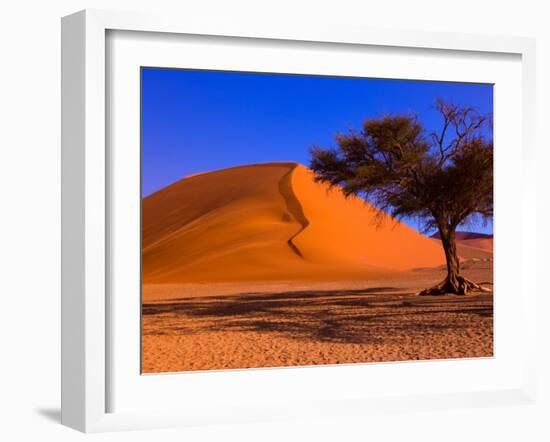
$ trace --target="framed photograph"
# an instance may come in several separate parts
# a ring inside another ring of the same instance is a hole
[[[296,28],[245,23],[219,23],[103,11],[84,11],[64,18],[62,24],[62,175],[62,423],[85,432],[401,411],[531,403],[535,396],[535,205],[532,200],[534,148],[534,43],[531,39],[311,26]]]

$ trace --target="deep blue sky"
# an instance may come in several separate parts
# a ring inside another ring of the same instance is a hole
[[[308,149],[313,145],[334,146],[334,134],[353,128],[359,129],[364,118],[380,116],[385,113],[416,113],[428,130],[437,130],[442,122],[433,105],[437,97],[463,105],[475,106],[481,113],[493,113],[493,87],[488,85],[439,82],[331,77],[147,68],[142,68],[142,195],[146,196],[190,174],[245,164],[275,161],[293,161],[309,165]],[[492,232],[492,226],[475,226],[474,230]]]

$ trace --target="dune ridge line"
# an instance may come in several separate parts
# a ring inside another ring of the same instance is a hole
[[[298,165],[297,163],[291,163],[289,166],[289,171],[283,175],[279,181],[279,191],[285,201],[287,209],[294,218],[300,223],[301,227],[298,231],[287,240],[287,243],[293,252],[303,259],[303,255],[298,247],[294,244],[293,240],[308,227],[310,223],[304,214],[302,206],[295,194],[293,189],[291,180],[292,174]]]

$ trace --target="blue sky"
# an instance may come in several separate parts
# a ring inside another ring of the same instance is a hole
[[[493,113],[493,87],[489,85],[440,82],[354,78],[171,69],[142,68],[142,195],[146,196],[190,174],[245,164],[275,161],[293,161],[309,165],[309,148],[313,145],[334,146],[334,134],[359,127],[365,118],[381,116],[386,113],[416,113],[429,131],[438,129],[442,123],[434,106],[437,97],[463,105],[475,106],[481,113]],[[471,229],[492,233],[492,225],[484,226],[478,225]],[[417,228],[413,219],[407,223]]]

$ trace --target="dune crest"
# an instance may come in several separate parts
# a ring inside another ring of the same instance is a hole
[[[285,173],[279,182],[279,190],[285,201],[288,211],[301,226],[301,228],[287,240],[287,242],[291,248],[298,256],[303,257],[302,253],[295,244],[293,240],[297,236],[309,225],[309,220],[305,217],[301,203],[296,196],[292,187],[292,175],[297,165],[298,164],[291,164],[287,173]]]
[[[236,167],[187,177],[143,199],[142,262],[144,283],[168,283],[255,280],[326,280],[378,278],[418,267],[434,267],[444,263],[444,256],[440,245],[401,223],[390,221],[377,228],[373,223],[374,210],[360,198],[345,198],[339,189],[329,190],[326,185],[313,182],[313,171],[295,163],[268,163]]]

